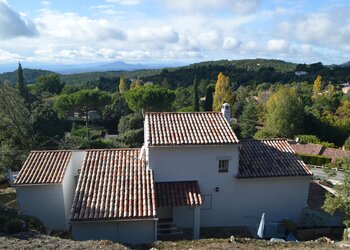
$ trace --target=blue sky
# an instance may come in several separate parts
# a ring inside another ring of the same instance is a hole
[[[350,2],[346,0],[233,0],[77,0],[45,0],[41,1],[15,0],[0,0],[0,65],[19,61],[26,62],[55,63],[83,63],[117,61],[149,63],[174,62],[188,63],[209,60],[255,58],[272,58],[301,63],[309,63],[321,61],[325,64],[342,63],[350,60]]]

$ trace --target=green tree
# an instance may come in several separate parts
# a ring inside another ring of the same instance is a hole
[[[268,100],[266,104],[266,108],[267,110],[265,126],[262,130],[258,132],[256,136],[261,138],[266,136],[271,137],[281,137],[292,138],[303,130],[304,108],[301,99],[298,97],[294,88],[286,87],[280,87],[278,91],[271,96]]]
[[[24,81],[23,73],[23,69],[22,68],[21,63],[18,64],[17,77],[17,82],[16,87],[18,90],[20,94],[27,103],[29,100],[29,96],[28,89]]]
[[[42,75],[38,77],[34,86],[34,88],[36,91],[36,92],[41,94],[45,92],[47,92],[53,94],[57,94],[61,93],[62,89],[64,88],[65,84],[60,81],[60,78],[58,74],[49,74],[47,75]]]
[[[326,212],[333,214],[340,211],[344,216],[344,223],[348,229],[350,226],[350,200],[349,196],[350,192],[350,156],[337,162],[337,167],[343,170],[344,175],[344,179],[343,183],[334,186],[335,191],[335,195],[326,194],[326,198],[324,203],[323,208]]]
[[[193,93],[194,97],[193,98],[193,110],[196,112],[200,111],[199,110],[199,101],[198,86],[198,82],[196,78],[196,74],[194,77],[193,84],[193,89],[194,87]]]
[[[212,111],[213,103],[213,95],[215,87],[215,85],[213,84],[211,84],[207,86],[206,91],[205,101],[204,106],[204,110],[207,111]]]
[[[18,171],[30,150],[35,147],[36,138],[34,134],[32,120],[30,117],[30,113],[25,104],[25,102],[18,90],[9,85],[3,84],[0,83],[0,152],[0,173],[10,168]]]
[[[344,145],[345,149],[350,150],[350,136],[345,140]]]
[[[128,104],[129,108],[135,111],[143,110],[146,111],[166,111],[171,109],[173,101],[175,100],[175,95],[174,91],[159,86],[153,85],[145,85],[139,88],[129,90],[125,95],[125,99]]]
[[[125,76],[120,76],[119,88],[119,92],[122,93],[126,93],[124,92],[128,91],[128,86],[126,81]]]
[[[182,87],[178,87],[175,91],[175,95],[176,97],[174,103],[173,101],[173,106],[176,111],[177,111],[183,108],[191,107],[191,111],[193,111],[192,108],[191,103],[192,105],[192,95],[190,90],[189,89],[189,88]]]
[[[128,147],[140,147],[142,144],[144,139],[144,135],[143,124],[144,120],[141,112],[135,112],[121,118],[118,125],[118,136],[117,140]]]
[[[94,89],[92,90],[83,90],[67,95],[62,95],[58,98],[54,104],[54,107],[57,112],[63,116],[73,112],[73,111],[77,111],[85,115],[85,127],[88,132],[89,118],[89,111],[93,111],[96,110],[102,113],[104,107],[111,102],[111,96],[106,92],[101,91]]]
[[[256,122],[258,119],[257,111],[255,106],[253,102],[249,102],[244,105],[244,106],[242,114],[240,117],[240,119],[239,123],[241,128],[241,137],[245,139],[252,138],[256,132],[257,131],[256,126]]]
[[[213,111],[220,111],[222,104],[226,102],[232,104],[232,91],[230,85],[230,80],[228,76],[225,76],[221,71],[218,75],[217,82],[216,82],[214,98],[213,103]]]

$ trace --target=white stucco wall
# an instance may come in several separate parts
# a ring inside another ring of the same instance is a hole
[[[62,184],[63,189],[64,205],[65,212],[67,224],[69,224],[70,217],[73,200],[77,183],[76,182],[78,174],[78,170],[80,170],[81,169],[86,152],[84,151],[72,151],[72,156],[67,167],[64,178]],[[69,227],[69,225],[66,226]]]
[[[147,243],[156,241],[156,220],[139,220],[135,221],[126,221],[104,222],[94,222],[76,223],[72,223],[72,238],[75,240],[110,240],[118,242],[134,244]]]
[[[19,206],[20,212],[25,215],[36,216],[43,222],[46,227],[56,230],[66,230],[68,227],[67,218],[65,210],[65,204],[63,194],[62,185],[61,184],[57,185],[43,185],[21,186],[17,187],[16,190],[17,199]]]
[[[201,193],[211,199],[211,204],[205,203],[201,210],[201,227],[244,226],[253,226],[259,222],[263,212],[265,212],[267,220],[276,221],[285,218],[292,219],[299,223],[301,213],[303,208],[307,206],[307,201],[309,185],[309,178],[302,178],[298,177],[290,178],[276,178],[241,180],[235,177],[238,170],[238,146],[203,146],[201,147],[149,147],[149,166],[154,172],[155,181],[165,181],[198,180],[201,191]],[[173,210],[173,219],[179,225],[185,227],[193,227],[193,209],[186,207],[175,207]],[[218,159],[230,158],[228,173],[218,173]],[[216,188],[220,189],[216,193]]]

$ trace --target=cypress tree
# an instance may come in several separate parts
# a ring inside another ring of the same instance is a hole
[[[194,111],[197,112],[199,111],[199,102],[198,87],[198,82],[196,78],[196,75],[195,75],[193,84],[194,86],[194,93],[193,108]]]
[[[207,111],[212,111],[213,101],[213,94],[215,86],[216,85],[208,85],[206,89],[206,96],[204,106],[204,110]]]
[[[256,132],[257,131],[256,126],[256,122],[258,119],[257,112],[256,108],[254,104],[250,102],[248,102],[244,107],[242,114],[240,118],[241,136],[245,139],[252,138]]]
[[[17,82],[16,87],[19,91],[20,95],[21,95],[27,103],[28,100],[28,90],[26,85],[24,81],[23,72],[23,71],[20,61],[18,65],[17,76]]]

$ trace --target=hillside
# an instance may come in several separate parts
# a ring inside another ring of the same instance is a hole
[[[29,69],[25,68],[24,70],[23,68],[23,73],[25,81],[27,84],[31,84],[35,82],[37,77],[38,77],[41,75],[49,74],[55,72],[45,70],[35,69]],[[4,81],[7,80],[14,84],[16,83],[17,79],[17,70],[10,72],[6,72],[2,74],[0,74],[0,81]]]

